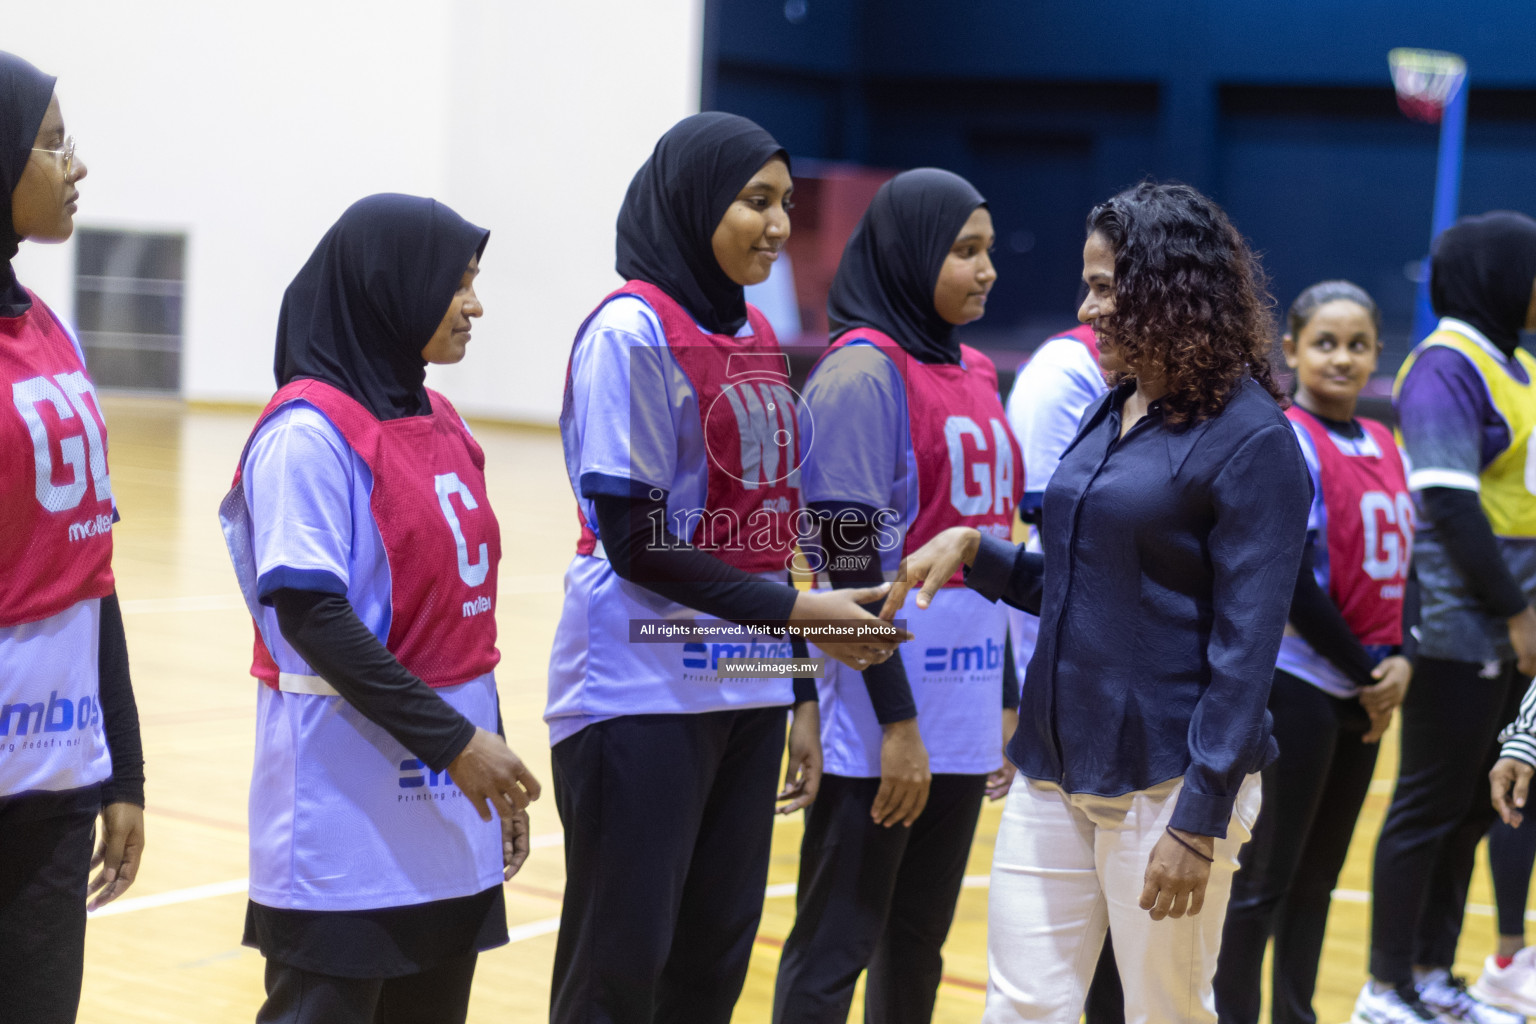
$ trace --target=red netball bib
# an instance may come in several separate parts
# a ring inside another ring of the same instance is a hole
[[[653,285],[632,280],[605,298],[598,308],[626,294],[644,300],[658,316],[672,356],[695,391],[708,460],[705,508],[689,512],[694,523],[687,537],[693,545],[742,570],[757,573],[787,569],[795,542],[793,517],[798,505],[798,395],[791,389],[787,359],[766,319],[752,305],[747,306],[751,335],[739,337],[703,332],[683,307]],[[597,538],[583,518],[578,553],[592,554]]]
[[[965,525],[1008,540],[1011,536],[1014,512],[1025,485],[1022,457],[998,395],[996,371],[992,361],[972,347],[961,345],[962,364],[927,364],[912,358],[889,336],[866,327],[844,333],[828,351],[862,340],[875,344],[890,357],[903,378],[918,479],[919,508],[905,536],[903,554],[910,554],[944,529]],[[963,586],[963,573],[957,572],[945,586]]]
[[[113,506],[107,459],[107,434],[93,385],[70,336],[42,302],[32,295],[32,307],[20,317],[0,319],[0,371],[8,400],[0,412],[0,627],[46,619],[85,599],[108,596],[115,586],[111,569]]]
[[[432,414],[380,421],[357,402],[329,384],[305,378],[281,387],[263,412],[257,427],[284,404],[301,399],[321,410],[368,467],[373,477],[370,505],[390,567],[391,623],[386,645],[403,666],[433,687],[453,686],[486,674],[499,662],[494,611],[500,554],[499,526],[486,496],[483,453],[445,397],[429,389]],[[252,674],[276,688],[279,672],[257,630]]]
[[[1323,501],[1326,507],[1330,594],[1352,631],[1366,645],[1399,645],[1402,641],[1402,610],[1414,530],[1413,508],[1400,455],[1389,429],[1370,419],[1358,420],[1378,450],[1376,455],[1357,455],[1342,451],[1325,426],[1303,408],[1293,405],[1285,415],[1306,430],[1318,458]]]

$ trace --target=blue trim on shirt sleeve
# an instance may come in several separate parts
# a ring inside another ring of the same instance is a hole
[[[609,496],[635,499],[656,500],[666,500],[668,489],[630,478],[595,472],[587,472],[580,475],[579,484],[582,496],[589,499],[599,496]]]
[[[347,594],[346,584],[335,574],[327,570],[301,569],[285,566],[277,566],[258,577],[258,600],[264,605],[272,605],[271,595],[281,589],[290,589],[342,596]]]

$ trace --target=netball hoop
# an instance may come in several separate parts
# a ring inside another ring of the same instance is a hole
[[[1468,89],[1466,62],[1461,56],[1441,51],[1397,47],[1389,52],[1388,61],[1400,109],[1411,118],[1440,126],[1437,168],[1432,219],[1431,242],[1455,221],[1457,215],[1466,119]],[[1417,344],[1432,331],[1436,323],[1430,302],[1428,263],[1426,258],[1417,283],[1413,343]]]
[[[1458,55],[1442,51],[1408,48],[1396,48],[1389,51],[1388,61],[1400,109],[1412,119],[1429,123],[1439,123],[1449,101],[1455,96],[1466,77],[1466,62]]]

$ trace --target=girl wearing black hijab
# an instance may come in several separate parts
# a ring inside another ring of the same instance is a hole
[[[84,166],[67,134],[51,77],[9,53],[0,53],[0,179],[6,199],[0,224],[0,385],[12,399],[0,412],[0,1002],[8,1019],[46,1024],[75,1021],[81,989],[87,897],[96,908],[122,894],[135,879],[143,849],[143,760],[123,627],[111,566],[114,505],[108,470],[105,426],[77,339],[42,301],[18,282],[11,264],[21,241],[62,242],[70,237]],[[92,831],[99,813],[103,840],[92,861]],[[103,868],[93,881],[87,877],[94,862]]]
[[[874,1024],[929,1022],[942,970],[941,948],[951,923],[984,793],[1002,796],[1013,774],[1001,752],[1016,723],[1017,686],[1008,669],[1005,612],[955,580],[923,615],[902,615],[920,631],[901,657],[859,672],[830,667],[820,689],[825,772],[819,797],[807,812],[795,921],[780,961],[773,1020],[778,1024],[845,1022],[859,973],[867,968],[865,1019]],[[834,343],[810,375],[802,408],[802,497],[819,519],[821,556],[833,587],[869,585],[940,530],[965,524],[1008,539],[1023,483],[1020,453],[1008,426],[991,360],[956,339],[955,326],[979,319],[997,275],[988,254],[994,240],[990,214],[981,195],[963,177],[928,167],[900,174],[879,189],[844,251],[828,300]],[[902,708],[881,707],[883,694],[910,695]],[[909,800],[901,785],[915,770],[921,781]],[[824,428],[835,409],[839,430]]]
[[[582,534],[566,578],[564,606],[551,658],[548,708],[556,800],[565,830],[566,892],[554,965],[551,1022],[727,1024],[745,978],[766,884],[776,775],[785,743],[785,708],[794,705],[786,811],[814,798],[821,768],[815,695],[786,679],[727,675],[723,658],[788,658],[792,647],[776,627],[873,618],[860,606],[879,591],[800,593],[782,583],[794,548],[798,495],[796,394],[789,387],[787,361],[764,317],[745,302],[743,287],[765,280],[789,232],[790,167],[786,153],[761,127],[734,114],[706,113],[686,118],[666,133],[630,185],[618,218],[617,269],[627,282],[603,301],[577,332],[560,423]],[[865,665],[887,658],[895,642],[855,639],[820,647],[845,663]]]
[[[1357,1015],[1393,1003],[1446,1018],[1497,1023],[1515,1018],[1473,998],[1452,975],[1476,845],[1495,817],[1483,792],[1500,728],[1513,720],[1536,661],[1536,500],[1531,489],[1527,444],[1536,425],[1536,360],[1518,346],[1520,331],[1536,325],[1536,221],[1518,213],[1498,212],[1463,218],[1439,236],[1431,259],[1431,298],[1440,323],[1414,350],[1397,375],[1395,404],[1419,520],[1412,557],[1422,590],[1420,645],[1403,711],[1399,777],[1375,853],[1370,970],[1372,977],[1357,1002]],[[1536,1011],[1536,964],[1513,955],[1523,944],[1525,896],[1531,870],[1530,840],[1495,826],[1489,845],[1499,911],[1500,947],[1473,991],[1523,1014]]]
[[[527,805],[540,786],[499,736],[494,614],[500,529],[486,497],[483,453],[445,397],[424,387],[425,364],[460,362],[482,309],[473,286],[488,234],[430,198],[378,194],[356,202],[327,233],[283,296],[274,369],[279,389],[257,423],[220,513],[236,574],[257,628],[252,674],[259,680],[257,752],[250,802],[251,874],[245,941],[267,957],[266,998],[257,1022],[345,1024],[464,1021],[478,951],[507,942],[502,881],[517,871],[528,852]]]

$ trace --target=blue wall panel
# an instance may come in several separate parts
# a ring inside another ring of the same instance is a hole
[[[985,322],[989,331],[1010,331],[1029,342],[1073,311],[1083,219],[1092,203],[1144,176],[1185,180],[1216,196],[1264,254],[1281,305],[1309,282],[1327,276],[1350,276],[1378,294],[1394,349],[1406,344],[1411,317],[1413,264],[1427,252],[1437,130],[1407,120],[1395,109],[1385,52],[1398,44],[1452,49],[1467,57],[1473,82],[1461,210],[1513,208],[1536,214],[1536,6],[1529,0],[1263,0],[1120,0],[1112,5],[1036,0],[709,0],[715,106],[753,116],[800,154],[894,168],[933,164],[967,175],[991,198],[999,235],[1000,286]]]

